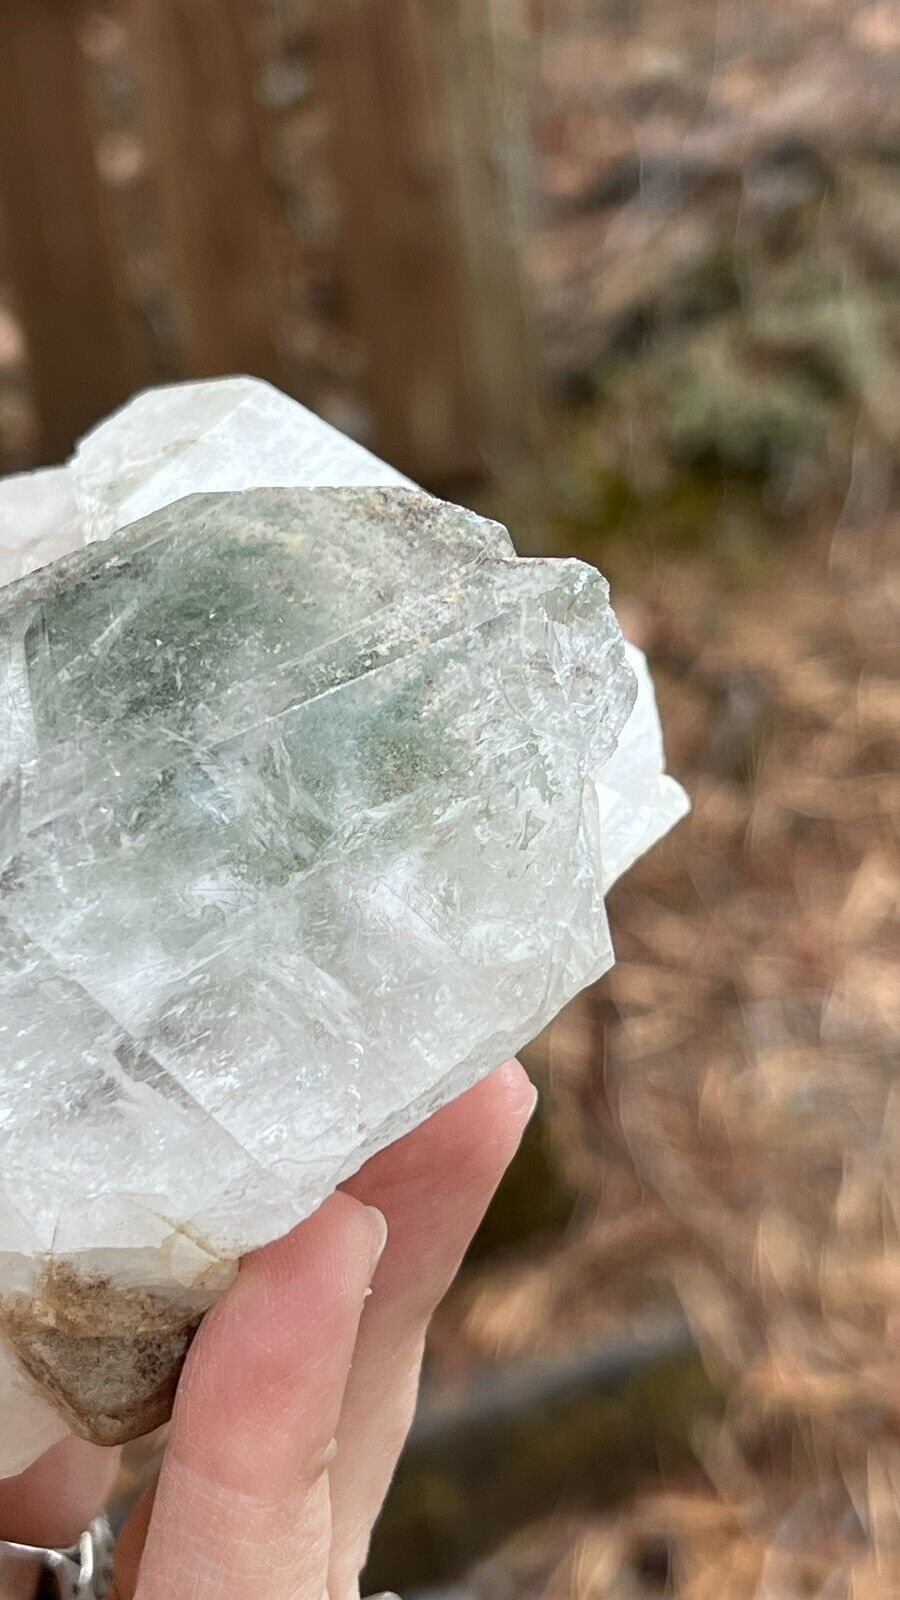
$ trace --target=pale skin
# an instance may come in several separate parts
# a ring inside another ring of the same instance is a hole
[[[380,1155],[286,1238],[246,1258],[234,1285],[201,1325],[182,1374],[166,1453],[158,1481],[136,1506],[118,1541],[116,1600],[291,1600],[356,1600],[370,1536],[413,1414],[427,1323],[453,1277],[534,1107],[535,1093],[521,1067],[513,1061]],[[107,1500],[117,1466],[117,1453],[71,1439],[54,1448],[21,1477],[0,1481],[0,1537],[32,1544],[62,1547],[74,1541]]]

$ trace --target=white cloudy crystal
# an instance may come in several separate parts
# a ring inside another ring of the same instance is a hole
[[[23,580],[0,592],[0,1153],[0,1474],[19,1470],[71,1426],[109,1440],[158,1421],[195,1319],[222,1289],[240,1252],[285,1232],[366,1159],[512,1054],[613,961],[603,893],[685,811],[684,793],[666,774],[651,680],[642,655],[623,643],[600,575],[576,561],[520,561],[501,527],[419,493],[382,463],[267,385],[244,378],[146,393],[90,434],[67,467],[0,482],[0,581]]]

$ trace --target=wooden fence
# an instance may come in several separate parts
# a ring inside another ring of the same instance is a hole
[[[399,465],[428,482],[441,482],[526,453],[535,435],[536,401],[518,238],[527,173],[524,133],[506,46],[519,30],[518,0],[316,0],[321,86],[333,132],[330,148],[340,216],[339,263],[346,314],[364,354],[361,382],[374,424],[374,445]],[[152,166],[163,228],[180,368],[185,377],[249,371],[296,389],[279,340],[279,285],[271,182],[266,168],[250,0],[123,0],[131,60],[140,89],[142,135]],[[122,324],[123,264],[112,241],[107,195],[97,173],[95,120],[79,38],[84,0],[4,0],[0,22],[0,201],[17,312],[25,332],[41,459],[58,460],[91,423],[149,377]]]

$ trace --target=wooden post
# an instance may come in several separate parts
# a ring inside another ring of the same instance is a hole
[[[78,39],[80,0],[4,0],[0,22],[0,202],[4,213],[17,306],[29,349],[32,392],[39,423],[41,459],[62,460],[82,432],[123,399],[131,388],[113,256],[104,221],[103,201],[95,160],[83,62]]]
[[[503,137],[497,102],[497,56],[489,29],[473,25],[474,10],[487,11],[496,0],[479,0],[477,8],[454,0],[320,0],[320,19],[341,222],[341,259],[349,316],[363,347],[368,392],[382,454],[411,474],[429,483],[468,475],[530,433],[534,393],[516,249],[503,160],[493,140]]]
[[[525,16],[525,0],[440,0],[428,7],[439,69],[456,208],[466,272],[467,339],[483,453],[491,469],[509,484],[514,476],[527,504],[534,498],[541,441],[540,403],[535,341],[524,257],[532,215],[533,163],[527,116],[526,57],[530,36]]]
[[[130,0],[134,64],[143,84],[146,128],[155,163],[185,368],[193,377],[241,372],[277,379],[280,365],[276,349],[274,244],[270,198],[262,158],[246,0]]]

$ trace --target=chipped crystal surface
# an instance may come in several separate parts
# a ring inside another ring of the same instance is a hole
[[[687,802],[665,769],[652,685],[643,656],[624,644],[599,573],[575,561],[518,559],[503,528],[426,496],[292,401],[249,379],[152,391],[94,430],[67,467],[0,483],[0,764],[0,1405],[11,1422],[0,1437],[0,1474],[18,1470],[80,1419],[70,1379],[49,1382],[67,1315],[45,1286],[60,1267],[129,1295],[199,1313],[220,1291],[238,1254],[289,1229],[367,1158],[511,1055],[613,961],[603,897],[611,882],[682,815]]]

